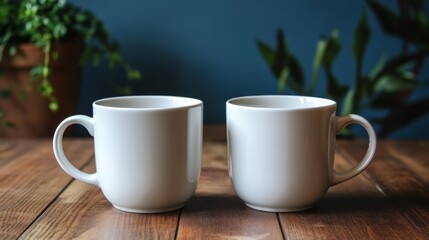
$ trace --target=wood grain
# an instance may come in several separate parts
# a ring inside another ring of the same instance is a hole
[[[0,140],[0,239],[200,239],[429,239],[429,141],[380,141],[373,162],[362,174],[346,182],[330,188],[325,197],[310,210],[293,213],[268,213],[247,208],[235,194],[229,179],[226,142],[216,139],[204,141],[202,169],[200,181],[195,194],[183,209],[161,214],[135,214],[122,212],[113,208],[97,187],[74,180],[60,168],[54,158],[50,140]],[[76,166],[88,172],[95,171],[92,139],[72,139],[65,141],[66,153]],[[335,165],[337,170],[348,169],[356,164],[364,154],[367,146],[367,141],[338,141]]]
[[[119,239],[173,239],[176,231],[177,223],[179,214],[179,210],[167,213],[157,214],[136,214],[123,212],[115,209],[106,199],[98,187],[75,180],[73,182],[31,227],[22,235],[21,239]],[[90,172],[96,170],[93,162],[84,170]]]
[[[388,143],[382,142],[378,148],[388,153],[393,157],[397,159],[401,162],[410,170],[414,173],[413,176],[417,177],[423,182],[427,185],[429,185],[429,161],[428,157],[429,151],[429,141],[415,141],[411,142],[405,141],[392,141]]]
[[[37,144],[38,146],[38,141],[32,141],[28,140],[26,141],[10,140],[6,140],[2,139],[4,140],[0,140],[0,168],[9,163],[22,154],[33,149]]]
[[[276,213],[269,213],[253,210],[245,206],[243,203],[235,194],[229,179],[226,157],[226,148],[224,143],[206,143],[204,147],[203,162],[203,169],[198,187],[196,192],[192,199],[186,204],[182,211],[180,221],[178,232],[178,239],[282,239],[282,235]]]
[[[400,235],[406,237],[402,229],[411,225],[413,231],[425,239],[429,239],[429,216],[428,212],[429,202],[429,184],[420,173],[428,171],[427,166],[428,157],[418,160],[412,160],[410,165],[410,160],[404,161],[403,154],[399,155],[394,151],[390,151],[393,145],[400,152],[408,152],[414,159],[414,152],[419,152],[420,156],[424,154],[429,157],[429,149],[422,147],[415,148],[415,151],[405,150],[400,143],[393,144],[392,142],[383,142],[378,144],[378,148],[375,157],[376,161],[373,161],[370,168],[367,169],[367,173],[374,183],[377,188],[389,201],[392,205],[392,209],[400,209],[397,213],[404,219],[396,227],[401,226],[401,230]],[[367,146],[364,142],[360,141],[353,145],[349,144],[342,144],[341,148],[341,152],[354,162],[359,161],[359,156],[363,156]],[[423,169],[415,168],[416,163]]]
[[[285,235],[293,239],[317,239],[323,237],[323,239],[402,239],[405,237],[410,237],[417,240],[419,236],[412,225],[408,224],[406,219],[396,211],[394,206],[377,188],[372,180],[364,173],[346,182],[330,188],[326,195],[314,208],[304,212],[290,213],[279,214]],[[337,154],[335,159],[337,172],[349,169],[356,163],[348,161],[343,155]],[[398,225],[402,225],[401,233],[396,231]]]
[[[67,185],[72,179],[60,169],[54,158],[50,141],[42,141],[35,145],[31,142],[25,142],[21,145],[17,147],[5,147],[4,142],[0,148],[10,149],[1,153],[0,184],[0,239],[16,239],[50,204]],[[76,167],[80,167],[86,163],[93,154],[92,148],[88,148],[88,141],[75,140],[69,147],[67,141],[64,144],[66,149],[65,151],[75,156],[80,156],[80,159],[73,161]],[[22,147],[28,147],[28,150],[22,150]],[[10,146],[7,142],[5,146]],[[14,142],[8,142],[13,145]]]

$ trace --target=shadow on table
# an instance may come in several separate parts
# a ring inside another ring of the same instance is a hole
[[[329,193],[322,198],[313,208],[298,213],[320,213],[324,214],[339,213],[352,213],[367,212],[384,214],[388,212],[396,211],[399,209],[405,210],[422,209],[428,209],[429,193],[415,192],[404,192],[387,196],[379,194],[374,194],[374,192],[346,193]],[[245,205],[242,200],[233,194],[197,194],[190,199],[183,209],[189,212],[224,212],[236,212],[251,211],[262,212],[250,208]]]
[[[398,209],[417,209],[421,208],[427,209],[428,207],[429,198],[428,193],[415,192],[409,191],[411,192],[406,192],[391,194],[387,196],[379,194],[376,195],[372,192],[365,193],[367,192],[353,194],[343,193],[334,193],[328,194],[311,209],[307,212],[333,213],[338,212],[365,212],[367,211],[385,213],[391,211],[395,211]]]
[[[203,195],[199,194],[193,196],[185,206],[184,209],[188,212],[226,212],[243,211],[248,209],[240,199],[235,195],[230,194],[226,195],[221,195],[217,194],[215,195],[205,194]]]

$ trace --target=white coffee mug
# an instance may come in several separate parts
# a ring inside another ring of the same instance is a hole
[[[132,96],[103,99],[93,102],[93,117],[77,115],[65,119],[57,128],[53,139],[53,147],[55,156],[62,169],[78,180],[99,186],[106,197],[112,204],[117,209],[129,212],[144,213],[150,213],[170,211],[182,207],[195,191],[200,176],[202,144],[202,122],[203,106],[200,100],[182,97],[164,96]],[[85,127],[94,138],[96,173],[92,174],[84,173],[73,166],[65,156],[62,145],[63,133],[70,124],[79,124]]]
[[[329,187],[338,184],[351,178],[362,172],[372,160],[376,147],[376,135],[370,123],[359,115],[336,116],[336,104],[333,100],[312,97],[276,95],[278,96],[252,96],[236,98],[227,101],[227,128],[229,173],[235,192],[249,207],[263,211],[278,212],[287,212],[304,210],[310,208],[324,196]],[[367,131],[369,138],[369,147],[361,162],[351,169],[344,172],[336,172],[333,167],[335,149],[336,135],[349,123],[356,123],[360,125]]]

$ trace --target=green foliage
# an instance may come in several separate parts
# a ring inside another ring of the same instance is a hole
[[[326,76],[327,86],[325,95],[338,102],[341,107],[339,114],[359,113],[366,109],[381,109],[386,111],[387,115],[380,119],[373,119],[374,123],[380,124],[379,136],[384,137],[429,112],[429,96],[417,101],[410,101],[409,97],[417,88],[427,86],[427,82],[420,80],[420,74],[423,63],[429,54],[429,21],[421,0],[400,1],[400,15],[387,8],[375,0],[368,0],[367,4],[386,33],[396,37],[402,41],[403,49],[401,53],[392,57],[382,56],[368,73],[364,73],[362,68],[365,57],[365,53],[371,37],[371,30],[364,11],[355,29],[354,40],[351,49],[355,62],[355,75],[354,82],[350,85],[343,84],[338,81],[333,71],[333,67],[336,59],[341,50],[341,43],[338,31],[333,31],[330,36],[321,38],[317,43],[312,68],[311,81],[307,89],[301,66],[292,53],[286,46],[286,41],[280,29],[277,34],[277,48],[275,49],[260,41],[256,41],[259,51],[279,83],[279,92],[284,93],[287,85],[296,94],[314,95],[318,84],[318,77],[322,71]]]
[[[94,14],[89,11],[83,10],[64,0],[0,0],[0,62],[5,55],[15,56],[17,53],[16,44],[29,42],[34,43],[44,51],[45,57],[43,65],[39,66],[35,66],[31,72],[32,80],[40,80],[39,90],[41,94],[49,99],[49,108],[53,111],[57,111],[59,107],[55,96],[55,92],[49,80],[51,56],[58,57],[51,49],[55,42],[71,40],[84,42],[85,46],[82,61],[83,64],[92,61],[93,65],[98,65],[103,58],[107,60],[111,68],[118,66],[122,67],[126,73],[127,78],[132,79],[140,79],[140,72],[132,68],[122,57],[118,43],[112,39],[101,21]]]
[[[277,35],[277,47],[275,50],[266,44],[260,41],[257,42],[261,55],[263,56],[269,66],[272,73],[276,76],[278,76],[279,84],[278,83],[279,92],[283,92],[287,86],[291,88],[295,91],[303,91],[304,77],[303,71],[299,62],[295,56],[289,51],[286,40],[284,37],[283,33],[280,29]]]

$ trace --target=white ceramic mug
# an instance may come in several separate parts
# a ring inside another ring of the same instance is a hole
[[[274,212],[287,212],[304,210],[310,208],[323,197],[329,187],[347,180],[361,173],[372,160],[376,146],[376,135],[370,123],[360,116],[356,115],[336,116],[336,103],[331,100],[313,97],[295,96],[254,96],[235,98],[227,101],[227,131],[229,159],[229,173],[235,192],[249,207],[260,210]],[[369,147],[361,162],[351,169],[344,172],[336,172],[333,167],[335,148],[336,136],[346,124],[356,123],[360,125],[367,131],[369,138]]]
[[[182,97],[164,96],[129,96],[103,99],[93,102],[93,117],[77,115],[65,119],[57,128],[53,140],[53,147],[56,159],[60,165],[68,174],[81,181],[99,186],[106,197],[115,208],[128,212],[149,213],[170,211],[182,207],[195,191],[200,174],[202,143],[202,101],[195,99]],[[73,166],[65,156],[62,145],[63,133],[70,124],[79,124],[85,127],[94,138],[96,173],[92,174],[84,173]]]

